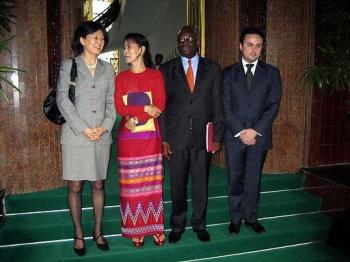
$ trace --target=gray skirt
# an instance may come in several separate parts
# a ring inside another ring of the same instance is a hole
[[[84,147],[73,146],[67,145],[62,145],[62,171],[64,180],[77,181],[85,180],[92,181],[105,180],[107,175],[108,166],[110,157],[110,144],[104,145],[96,145],[95,143],[90,146]]]

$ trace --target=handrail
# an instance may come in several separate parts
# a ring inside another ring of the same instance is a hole
[[[112,24],[117,18],[120,12],[120,7],[119,0],[114,0],[109,6],[109,7],[104,10],[104,11],[94,18],[94,21],[99,23],[105,28],[106,28]]]
[[[6,219],[6,215],[5,200],[4,201],[5,197],[5,189],[1,189],[0,187],[0,228],[3,225]]]

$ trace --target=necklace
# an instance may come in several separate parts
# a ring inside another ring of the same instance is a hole
[[[91,64],[88,63],[85,57],[82,57],[84,62],[85,62],[86,66],[90,69],[92,69],[96,68],[97,63],[97,59],[96,57],[95,63],[91,65]]]
[[[90,69],[96,68],[97,62],[97,58],[95,62],[93,65],[91,65],[86,62],[85,62],[87,67]]]

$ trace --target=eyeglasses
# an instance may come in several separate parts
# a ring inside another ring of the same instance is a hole
[[[178,43],[183,43],[181,44],[186,43],[191,43],[195,41],[195,38],[191,37],[185,37],[181,38],[178,38]]]

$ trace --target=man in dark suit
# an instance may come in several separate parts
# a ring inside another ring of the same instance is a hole
[[[164,157],[169,160],[171,193],[172,208],[170,221],[171,231],[169,235],[169,242],[174,243],[180,240],[186,226],[187,198],[187,185],[189,176],[191,177],[192,195],[192,211],[191,225],[199,240],[204,241],[210,241],[210,236],[206,228],[206,213],[208,198],[208,180],[211,155],[221,149],[223,112],[222,103],[222,85],[221,71],[218,64],[208,59],[199,56],[197,52],[199,41],[192,27],[184,25],[179,32],[177,40],[180,56],[161,65],[160,70],[164,77],[167,96],[165,112],[161,115],[161,123]],[[213,151],[208,153],[206,149],[206,126],[208,122],[213,122],[214,130],[214,138]]]
[[[261,173],[268,150],[272,148],[272,124],[278,113],[282,94],[281,87],[281,78],[278,68],[258,60],[261,54],[264,40],[264,36],[258,28],[244,28],[241,33],[240,39],[241,61],[225,70],[223,88],[224,100],[224,138],[226,159],[229,176],[228,192],[229,196],[229,207],[231,222],[228,229],[231,234],[239,234],[241,222],[243,218],[246,225],[251,227],[256,233],[261,233],[266,230],[258,221],[257,211],[259,205]]]

